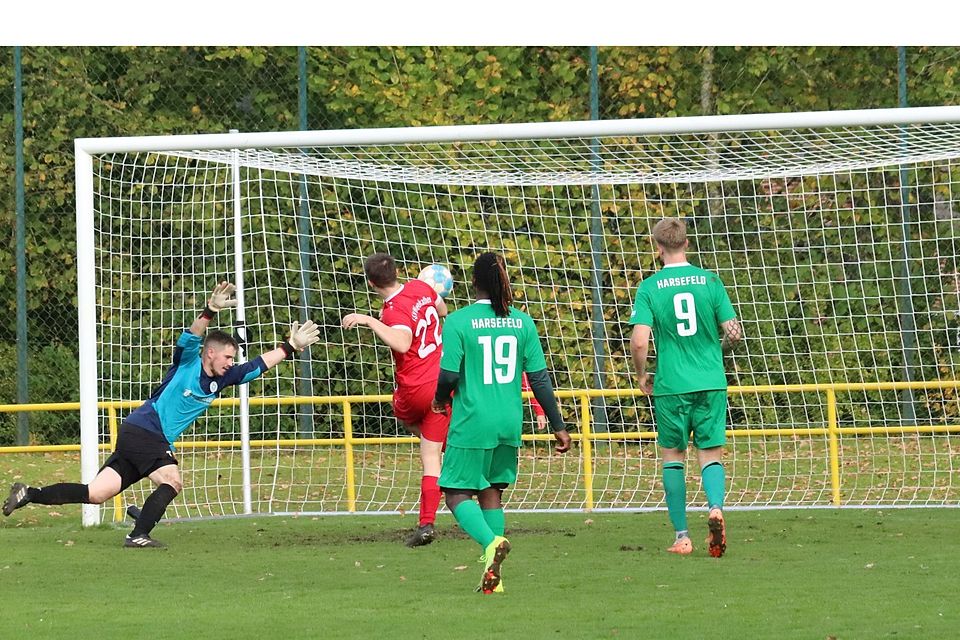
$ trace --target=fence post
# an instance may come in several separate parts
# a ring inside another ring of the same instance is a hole
[[[589,395],[585,394],[581,396],[581,409],[583,417],[581,428],[581,443],[584,477],[585,509],[590,512],[594,506],[593,483],[592,449],[591,432],[591,404]]]
[[[26,269],[25,260],[25,213],[24,168],[23,110],[21,47],[13,47],[14,81],[15,152],[16,232],[16,283],[17,401],[20,405],[29,403],[28,384],[27,351]],[[17,412],[17,444],[22,446],[29,445],[29,414],[25,412]]]
[[[827,419],[829,454],[829,465],[831,477],[831,487],[832,501],[835,506],[841,506],[840,478],[839,463],[839,452],[836,398],[836,393],[834,389],[830,388],[826,390],[827,410]]]
[[[902,277],[898,299],[900,309],[904,355],[903,370],[904,382],[914,381],[914,367],[916,363],[917,337],[911,278],[910,230],[912,223],[912,214],[909,202],[909,175],[905,167],[901,166],[899,172],[902,245],[902,262],[901,269]],[[898,105],[902,108],[908,107],[906,68],[906,47],[898,47]],[[901,397],[901,410],[904,422],[911,425],[916,424],[915,396],[913,389],[908,387],[903,390]]]
[[[603,257],[604,248],[603,243],[604,235],[600,202],[600,192],[599,185],[595,184],[591,188],[591,207],[590,236],[591,258],[591,294],[593,298],[591,326],[594,366],[594,384],[597,389],[606,389],[606,331],[603,313],[602,286]],[[590,120],[599,120],[598,47],[592,45],[589,49],[590,69]],[[595,405],[596,413],[593,421],[598,431],[607,431],[606,396],[600,396],[590,405]],[[591,140],[591,170],[600,171],[602,167],[599,149],[599,140],[595,138]]]
[[[356,493],[355,470],[353,447],[352,408],[350,401],[344,401],[343,405],[344,425],[344,445],[347,503],[348,511],[352,513],[356,511]]]

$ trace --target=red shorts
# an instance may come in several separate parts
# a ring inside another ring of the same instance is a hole
[[[436,390],[436,381],[428,384],[412,387],[401,387],[396,389],[393,396],[393,408],[395,417],[400,421],[409,425],[418,426],[423,437],[434,442],[445,442],[450,422],[449,409],[443,414],[433,413],[431,406]]]

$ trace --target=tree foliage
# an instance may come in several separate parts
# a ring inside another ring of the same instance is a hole
[[[229,130],[288,130],[298,128],[299,73],[296,47],[32,47],[23,49],[23,68],[28,306],[32,372],[47,369],[52,357],[43,345],[76,346],[76,302],[73,140],[79,137],[225,132]],[[589,119],[590,86],[588,50],[583,47],[312,47],[308,49],[308,127],[315,128],[387,127]],[[897,50],[891,47],[715,47],[712,101],[718,114],[888,107],[898,106]],[[695,47],[603,47],[599,52],[600,115],[604,118],[645,118],[701,115],[702,49]],[[960,96],[956,78],[960,62],[960,48],[917,47],[908,49],[908,95],[911,106],[955,104]],[[0,252],[0,344],[12,345],[15,339],[15,253]],[[8,177],[0,187],[0,227],[9,246],[14,246],[14,157],[11,143],[0,150],[0,170]],[[0,99],[12,106],[12,49],[0,50]],[[33,400],[62,401],[53,387],[33,385]],[[13,141],[13,112],[7,108],[0,111],[0,130]],[[605,223],[627,224],[608,202],[603,212]],[[76,370],[65,365],[62,375],[75,382]],[[931,262],[918,261],[919,273],[934,269]],[[883,251],[888,238],[870,238]],[[530,236],[517,242],[535,244],[544,240]],[[638,265],[617,265],[626,274]],[[797,327],[795,334],[810,333],[810,327]],[[624,242],[608,233],[606,243]],[[749,224],[762,224],[762,212]]]

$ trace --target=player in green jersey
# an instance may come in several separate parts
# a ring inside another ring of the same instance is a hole
[[[443,351],[433,410],[439,412],[445,411],[453,393],[451,419],[439,483],[448,506],[461,528],[484,549],[484,570],[479,590],[485,593],[502,592],[501,565],[511,546],[504,535],[503,491],[515,481],[522,428],[522,373],[527,372],[530,387],[547,416],[557,441],[556,452],[569,451],[571,441],[558,408],[535,323],[529,315],[511,306],[512,296],[503,258],[494,252],[480,254],[474,265],[472,279],[477,302],[448,315],[442,333]]]
[[[688,263],[686,257],[687,241],[685,221],[670,217],[660,221],[653,227],[653,237],[664,269],[643,280],[638,289],[630,322],[634,326],[631,338],[631,355],[643,392],[652,396],[663,467],[663,481],[669,516],[676,532],[676,540],[667,551],[686,555],[693,551],[687,525],[684,463],[690,432],[698,453],[702,484],[709,504],[707,549],[712,557],[721,557],[726,549],[725,523],[722,510],[725,490],[725,476],[722,460],[723,445],[726,441],[727,385],[722,356],[742,340],[742,330],[725,288],[717,275]],[[655,377],[645,371],[651,331],[656,339],[657,369]]]

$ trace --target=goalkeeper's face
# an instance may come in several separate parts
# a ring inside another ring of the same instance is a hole
[[[222,376],[233,366],[236,355],[236,349],[230,345],[225,345],[219,346],[216,345],[208,347],[207,352],[208,365],[207,370],[215,376]]]

